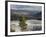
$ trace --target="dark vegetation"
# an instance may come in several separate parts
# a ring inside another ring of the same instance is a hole
[[[20,16],[24,16],[23,15],[28,18],[27,19],[27,20],[34,19],[38,20],[42,20],[42,13],[40,12],[36,12],[38,11],[32,12],[31,10],[31,13],[27,14],[28,15],[21,14],[17,13],[19,14],[15,14],[18,12],[17,10],[16,13],[13,13],[13,10],[11,13],[11,20],[19,20]],[[22,12],[22,11],[18,11],[20,12]],[[29,12],[30,12],[30,11],[29,11]]]

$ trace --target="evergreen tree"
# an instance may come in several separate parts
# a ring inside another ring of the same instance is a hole
[[[26,21],[26,17],[24,16],[20,16],[19,22],[20,20],[19,26],[20,26],[22,31],[25,31],[27,28],[27,24],[25,23]]]

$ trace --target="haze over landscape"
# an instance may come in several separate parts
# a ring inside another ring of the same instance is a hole
[[[22,30],[20,30],[21,28],[19,26],[19,17],[24,15],[25,17],[26,15],[27,19],[26,24],[28,24],[27,29],[27,31],[37,31],[38,29],[38,31],[42,29],[42,24],[41,26],[42,22],[41,24],[42,18],[42,7],[40,6],[34,6],[22,5],[17,5],[11,4],[10,7],[11,19],[11,25],[14,24],[16,25],[16,31],[18,32]],[[18,28],[19,28],[19,29],[18,30]]]
[[[12,15],[15,15],[16,18],[18,18],[18,16],[16,16],[18,14],[18,15],[24,15],[28,17],[28,19],[31,19],[32,18],[33,19],[34,18],[35,19],[36,16],[36,19],[38,19],[37,17],[39,17],[39,19],[41,19],[41,14],[42,14],[42,11],[41,11],[42,10],[42,7],[41,6],[28,6],[28,5],[11,5],[11,13]],[[16,14],[16,15],[15,15]]]

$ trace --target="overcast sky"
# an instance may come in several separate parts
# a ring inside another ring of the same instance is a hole
[[[10,7],[11,9],[16,10],[25,10],[36,11],[41,11],[42,9],[42,7],[40,6],[34,6],[22,5],[15,5],[11,4]]]

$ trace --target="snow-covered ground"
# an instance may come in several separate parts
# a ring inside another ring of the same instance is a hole
[[[26,21],[27,27],[27,31],[31,31],[35,28],[33,27],[41,27],[42,25],[41,24],[41,20],[28,20]],[[11,21],[11,25],[13,25],[14,23],[15,27],[15,31],[17,32],[21,31],[21,28],[19,26],[19,21]],[[12,28],[14,28],[13,26]]]

